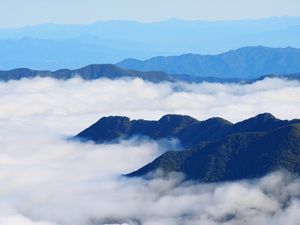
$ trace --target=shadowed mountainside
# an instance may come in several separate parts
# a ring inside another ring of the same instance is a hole
[[[262,132],[236,133],[222,138],[216,141],[205,143],[201,143],[187,150],[179,152],[171,151],[164,154],[149,164],[138,170],[128,175],[129,177],[142,176],[146,175],[157,170],[161,170],[165,173],[172,172],[177,172],[184,173],[187,179],[198,180],[202,182],[213,182],[228,181],[244,179],[258,178],[268,174],[268,173],[283,169],[296,174],[300,175],[300,123],[286,126],[270,131]]]
[[[300,120],[280,120],[268,113],[264,113],[238,123],[234,124],[221,118],[212,118],[205,121],[199,121],[189,116],[173,115],[169,115],[163,116],[159,121],[131,120],[126,117],[104,117],[88,128],[77,135],[76,138],[84,141],[91,140],[97,143],[109,142],[113,142],[135,136],[145,136],[154,139],[171,138],[175,138],[179,139],[182,145],[186,150],[182,151],[171,151],[164,154],[139,170],[127,175],[128,177],[143,176],[156,171],[160,170],[167,173],[172,172],[180,172],[185,174],[187,179],[192,179],[204,182],[214,182],[254,178],[263,176],[270,172],[280,169],[284,169],[294,173],[300,174]]]

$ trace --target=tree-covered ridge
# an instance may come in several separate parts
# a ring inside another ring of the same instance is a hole
[[[211,182],[228,181],[261,177],[271,172],[278,170],[286,170],[292,173],[300,174],[300,123],[279,128],[272,131],[262,132],[248,132],[229,135],[217,141],[197,145],[188,150],[168,152],[163,155],[144,167],[128,175],[129,177],[138,176],[143,176],[158,169],[164,172],[177,172],[184,173],[187,179],[198,180],[202,182]]]
[[[127,117],[113,116],[102,118],[94,124],[76,136],[81,140],[91,140],[97,143],[111,142],[115,142],[121,139],[127,139],[136,136],[145,136],[152,139],[177,138],[186,150],[182,151],[169,151],[142,168],[128,175],[129,176],[143,176],[158,170],[165,172],[177,172],[184,173],[187,179],[194,179],[206,182],[210,182],[225,181],[260,177],[275,170],[284,169],[295,173],[300,174],[300,120],[279,120],[269,113],[265,113],[234,124],[221,118],[212,118],[204,121],[200,121],[189,116],[177,115],[166,115],[157,121],[137,120],[131,120]]]

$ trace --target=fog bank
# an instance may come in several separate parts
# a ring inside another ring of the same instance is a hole
[[[94,225],[98,224],[163,225],[197,224],[212,225],[246,225],[254,224],[297,225],[300,220],[299,209],[300,179],[280,171],[258,180],[212,184],[182,183],[182,175],[173,174],[167,179],[157,178],[151,181],[139,179],[126,179],[120,175],[130,172],[144,165],[171,148],[176,148],[176,142],[166,143],[143,139],[133,139],[114,144],[106,144],[96,145],[90,142],[84,143],[68,140],[68,138],[90,125],[101,117],[111,115],[123,115],[138,119],[157,119],[168,113],[188,114],[200,120],[215,116],[220,116],[233,122],[264,112],[270,112],[282,119],[300,118],[300,82],[276,79],[268,79],[247,85],[210,83],[192,84],[179,83],[175,84],[166,83],[154,84],[137,79],[133,80],[107,80],[83,81],[79,79],[61,81],[45,78],[38,78],[31,80],[11,81],[7,83],[0,83],[0,184],[0,225]]]

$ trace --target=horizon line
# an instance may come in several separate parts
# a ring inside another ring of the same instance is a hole
[[[220,19],[214,20],[194,19],[190,19],[175,17],[171,17],[167,19],[160,20],[144,21],[140,20],[122,19],[113,19],[101,20],[97,20],[93,22],[83,23],[65,23],[47,22],[43,23],[31,24],[19,26],[4,27],[0,27],[0,31],[3,30],[9,30],[26,28],[42,26],[48,25],[61,26],[79,26],[90,25],[94,25],[98,23],[122,22],[134,23],[139,24],[144,24],[144,25],[160,23],[176,21],[191,22],[208,23],[233,22],[254,21],[264,20],[277,19],[300,19],[300,16],[296,16],[285,15],[281,16],[274,16],[255,18],[230,19],[223,19],[225,20]]]

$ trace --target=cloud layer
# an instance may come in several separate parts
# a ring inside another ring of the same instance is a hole
[[[158,178],[151,181],[144,181],[140,179],[125,179],[120,175],[134,170],[147,163],[168,149],[167,145],[149,140],[130,140],[115,144],[96,145],[92,143],[69,142],[67,138],[85,128],[102,116],[113,115],[126,115],[132,118],[157,119],[165,113],[177,113],[191,115],[201,120],[214,116],[221,116],[234,122],[267,111],[283,119],[300,118],[298,107],[300,103],[300,82],[268,79],[249,85],[204,83],[200,84],[170,83],[154,84],[138,80],[106,80],[84,81],[77,79],[66,81],[39,78],[31,80],[12,81],[7,83],[0,83],[0,142],[1,146],[0,157],[0,225],[88,225],[105,224],[156,225],[203,224],[207,225],[228,224],[272,224],[279,225],[287,224],[296,225],[300,220],[299,211],[300,180],[280,172],[259,180],[217,184],[205,184],[181,183],[180,175],[172,175],[166,180]]]

